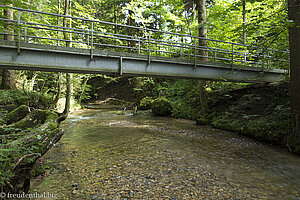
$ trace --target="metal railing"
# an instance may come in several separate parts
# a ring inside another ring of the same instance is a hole
[[[0,34],[4,37],[7,35],[14,35],[18,45],[19,54],[21,50],[21,41],[28,43],[34,43],[61,46],[66,46],[66,43],[71,43],[73,47],[90,49],[90,55],[92,60],[94,56],[94,49],[126,52],[147,55],[149,64],[153,56],[166,57],[178,57],[185,59],[193,60],[195,68],[199,62],[223,63],[226,64],[245,66],[262,67],[266,69],[275,68],[283,68],[288,69],[289,63],[289,52],[266,48],[258,47],[194,36],[132,26],[82,18],[25,9],[13,7],[9,8],[14,10],[16,19],[10,19],[0,18],[0,22],[3,28],[0,27]],[[206,40],[207,46],[200,46],[198,42]],[[64,27],[60,19],[67,19],[68,23]],[[0,4],[0,7],[5,8],[6,6]],[[12,31],[7,30],[12,29]]]

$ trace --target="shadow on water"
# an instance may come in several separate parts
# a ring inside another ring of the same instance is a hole
[[[34,190],[39,193],[50,192],[58,195],[58,199],[211,199],[300,199],[300,158],[281,149],[245,138],[236,134],[203,126],[196,126],[193,121],[152,116],[149,112],[141,112],[137,115],[127,115],[119,111],[107,110],[88,110],[75,112],[62,125],[66,132],[58,145],[47,153],[44,159],[49,161],[53,169],[41,184],[34,184]]]

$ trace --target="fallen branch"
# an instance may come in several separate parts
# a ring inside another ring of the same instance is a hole
[[[21,162],[26,158],[34,155],[36,154],[33,153],[25,155],[24,156],[20,158],[13,168],[13,170],[14,170],[21,165]]]

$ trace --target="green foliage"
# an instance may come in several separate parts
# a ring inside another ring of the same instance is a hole
[[[198,86],[197,81],[187,80],[176,80],[172,81],[167,81],[166,84],[166,95],[169,100],[170,100],[172,107],[172,116],[179,118],[194,119],[195,119],[199,111],[199,97]]]
[[[73,89],[73,93],[74,99],[76,99],[79,104],[83,101],[85,101],[91,98],[90,93],[91,89],[92,91],[92,86],[88,84],[89,79],[90,79],[96,76],[95,75],[83,74],[74,74],[73,77],[72,81]]]
[[[137,98],[137,100],[140,100],[144,98],[145,97],[152,97],[156,98],[157,97],[159,92],[158,90],[159,84],[155,83],[157,79],[149,77],[137,77],[135,78],[131,78],[130,81],[134,88],[135,95]]]
[[[13,145],[9,145],[11,146],[4,148],[0,148],[0,186],[3,185],[5,185],[4,182],[5,181],[10,179],[14,174],[13,170],[14,164],[12,161],[13,158],[17,158],[21,156],[21,149],[15,144]]]
[[[0,90],[0,103],[1,105],[14,104],[18,106],[24,104],[26,104],[33,107],[44,108],[49,108],[52,103],[52,96],[51,96],[48,94],[42,94],[37,92],[31,91],[33,92],[26,92],[18,90],[14,91],[6,90]]]
[[[152,107],[151,105],[152,111],[153,113],[159,116],[166,116],[170,114],[171,114],[171,105],[169,100],[164,97],[162,97],[155,99],[152,103]]]
[[[7,181],[16,174],[14,172],[14,167],[17,162],[20,158],[24,157],[23,161],[24,163],[31,162],[33,161],[31,159],[26,157],[25,155],[32,154],[33,154],[37,155],[41,153],[42,143],[37,142],[33,143],[25,143],[18,139],[27,134],[30,133],[40,141],[41,139],[42,138],[38,139],[38,135],[35,135],[36,133],[43,134],[39,129],[24,130],[18,129],[10,128],[5,130],[5,132],[10,134],[9,135],[12,137],[7,137],[4,135],[0,135],[1,144],[0,153],[0,186],[5,185],[3,181]]]
[[[146,110],[151,109],[152,101],[153,103],[153,98],[151,97],[144,97],[140,102],[139,106],[137,107],[141,110]]]
[[[42,175],[46,175],[44,174],[48,171],[47,170],[51,169],[51,166],[47,164],[40,163],[36,163],[38,164],[35,164],[33,170],[32,168],[31,175],[32,177],[36,177]]]
[[[25,103],[27,99],[28,101],[28,99],[22,92],[18,91],[13,92],[9,90],[0,90],[0,103],[1,105],[5,105],[14,103],[19,104],[21,102]]]

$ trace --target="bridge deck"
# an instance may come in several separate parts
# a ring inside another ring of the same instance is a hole
[[[16,69],[37,70],[59,72],[92,73],[97,73],[115,75],[138,76],[156,76],[178,78],[185,78],[242,82],[275,82],[281,80],[286,70],[274,69],[267,70],[262,68],[247,67],[227,64],[203,62],[197,61],[196,68],[193,60],[185,60],[176,58],[156,57],[151,55],[150,64],[147,55],[119,52],[111,52],[98,50],[94,50],[93,55],[93,59],[90,58],[90,50],[86,49],[73,48],[44,45],[21,43],[21,51],[20,56],[17,52],[17,44],[13,41],[0,41],[0,68],[7,69]]]

